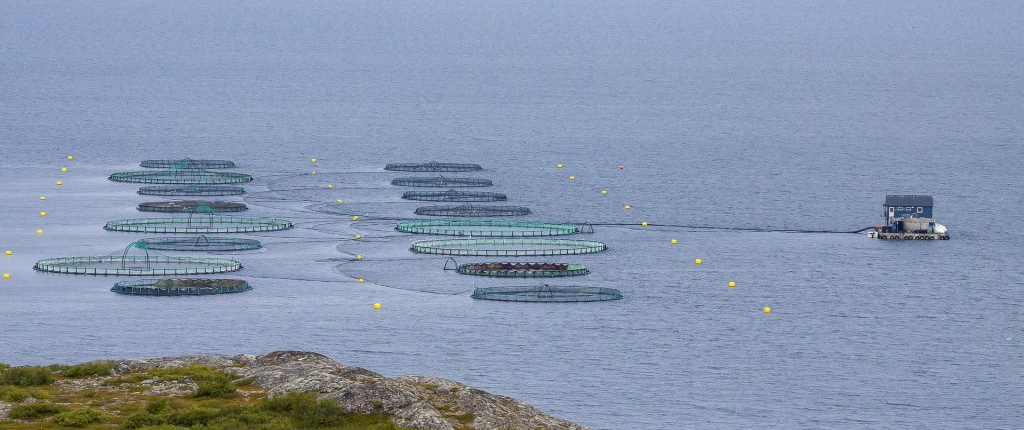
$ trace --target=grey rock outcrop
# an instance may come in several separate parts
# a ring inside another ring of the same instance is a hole
[[[447,379],[419,376],[389,378],[362,368],[344,365],[318,353],[291,351],[279,351],[260,356],[242,355],[232,357],[216,356],[190,356],[141,360],[127,360],[115,362],[114,373],[121,374],[143,369],[201,365],[213,367],[253,381],[252,384],[267,389],[271,395],[295,391],[312,392],[321,397],[334,399],[348,411],[364,413],[382,412],[391,415],[400,426],[422,430],[456,430],[463,429],[488,430],[591,430],[586,427],[548,415],[522,402],[508,397],[495,395]]]

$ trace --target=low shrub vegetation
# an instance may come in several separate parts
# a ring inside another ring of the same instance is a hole
[[[7,367],[0,370],[0,385],[10,385],[24,387],[46,385],[52,383],[55,379],[50,369],[40,366],[23,366],[21,367]]]
[[[12,407],[8,414],[8,419],[25,420],[29,420],[57,414],[64,411],[64,408],[53,404],[41,402],[22,404]]]
[[[63,376],[71,378],[79,378],[101,376],[109,376],[112,372],[112,363],[107,361],[98,361],[68,366],[59,366],[58,369]]]
[[[0,400],[14,404],[5,421],[0,421],[0,429],[116,428],[130,430],[401,430],[384,414],[360,414],[348,413],[333,399],[320,399],[312,393],[292,393],[266,398],[266,392],[251,386],[252,379],[238,379],[233,375],[203,366],[143,370],[132,374],[111,377],[111,363],[95,362],[74,366],[20,367],[0,366],[0,371],[4,384],[0,386]],[[153,386],[173,381],[195,383],[198,388],[189,395],[154,395]],[[69,378],[94,378],[103,388],[87,384],[51,384]],[[23,403],[32,396],[37,401]]]
[[[75,409],[65,412],[60,413],[53,417],[54,423],[63,427],[80,428],[102,421],[102,414],[96,410],[85,408],[80,409]]]

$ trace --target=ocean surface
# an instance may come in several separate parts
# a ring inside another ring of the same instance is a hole
[[[600,429],[1012,429],[1024,423],[1024,192],[1024,1],[374,1],[0,1],[0,19],[0,251],[0,270],[12,276],[0,282],[0,362],[27,364],[206,353],[262,353],[283,349],[312,350],[389,375],[437,374],[528,402],[549,413]],[[108,220],[141,217],[136,186],[107,181],[109,173],[136,169],[143,158],[229,158],[256,177],[243,198],[251,216],[282,216],[297,223],[293,230],[245,236],[264,241],[264,249],[234,254],[255,290],[238,295],[172,298],[121,297],[108,289],[123,278],[45,274],[31,270],[39,258],[116,254],[142,235],[103,231]],[[419,203],[401,200],[385,163],[432,161],[481,163],[486,169],[466,176],[490,178],[511,203],[533,209],[526,219],[602,224],[581,238],[604,241],[611,249],[599,254],[555,260],[589,265],[592,274],[556,283],[621,288],[624,300],[589,304],[519,304],[472,300],[474,287],[531,283],[463,276],[442,269],[446,258],[409,253],[414,236],[395,233],[393,218],[411,217]],[[884,195],[896,193],[935,195],[935,216],[952,231],[948,242],[889,243],[850,233],[794,233],[640,226],[640,222],[707,227],[852,231],[879,224]]]

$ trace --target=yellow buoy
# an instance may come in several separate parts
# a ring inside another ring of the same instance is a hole
[[[72,155],[68,155],[67,158],[68,160],[72,160],[73,158],[73,156]]]
[[[316,175],[317,172],[316,171],[312,171],[311,173],[312,175]]]
[[[373,306],[374,309],[379,310],[383,307],[382,306],[381,303],[375,303]]]
[[[4,252],[6,256],[10,256],[12,255],[12,251],[8,250]]]
[[[730,288],[732,288],[736,287],[736,282],[732,281],[731,280],[728,284],[729,289]]]
[[[62,173],[66,173],[68,169],[66,167],[62,167],[61,170]]]
[[[41,229],[39,229],[36,231],[37,235],[41,235],[43,234],[43,230]]]
[[[40,196],[39,199],[41,201],[45,201],[46,199],[46,197],[44,196]]]
[[[644,221],[641,224],[641,225],[646,227],[647,225],[648,227],[648,222]]]
[[[364,279],[363,278],[359,278],[358,281],[358,283],[364,283]]]
[[[62,186],[63,184],[63,182],[61,181],[57,181],[56,184],[58,186]]]
[[[354,215],[352,218],[354,222],[355,221],[359,220],[359,216],[358,215]]]
[[[570,175],[569,178],[570,181],[574,181],[575,180],[575,176],[574,175]]]
[[[327,188],[332,189],[333,189],[333,184],[329,184],[328,183]]]
[[[557,165],[556,163],[556,168],[563,168],[563,164],[562,163],[558,163]]]
[[[341,199],[337,199],[337,204],[342,204],[343,202],[343,200]]]
[[[764,313],[767,314],[771,313],[772,309],[769,307],[764,307],[763,310]]]
[[[357,254],[356,257],[357,260],[359,260],[363,259],[363,256],[361,254]]]
[[[676,239],[671,239],[671,243],[674,244],[678,244],[678,240]]]
[[[46,216],[46,212],[44,211],[42,211],[38,214],[42,217],[45,217]]]
[[[314,163],[318,162],[317,161],[317,158],[311,158],[311,162]]]
[[[356,234],[355,237],[355,239],[361,239],[362,236],[360,234]]]
[[[3,274],[3,279],[5,279],[5,280],[10,278],[10,274],[6,273]]]
[[[608,193],[607,190],[601,190],[601,193],[602,195],[606,195]]]
[[[698,258],[694,260],[694,261],[696,265],[701,265],[702,263],[702,259]]]
[[[631,206],[630,205],[626,205],[625,204],[624,209],[629,210],[631,209]]]

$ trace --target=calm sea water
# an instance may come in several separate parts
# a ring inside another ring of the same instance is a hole
[[[4,1],[0,18],[0,246],[15,256],[0,258],[0,271],[13,275],[0,283],[0,362],[23,364],[201,353],[259,353],[280,349],[312,350],[384,373],[441,375],[529,402],[548,412],[601,429],[838,428],[1018,428],[1024,420],[1024,301],[1022,195],[1024,65],[1024,3],[1016,1],[885,2],[741,1],[422,1],[220,1]],[[397,234],[383,217],[409,217],[418,204],[401,200],[384,163],[429,160],[475,162],[514,203],[534,209],[530,219],[849,231],[876,224],[885,193],[933,193],[938,217],[954,234],[948,243],[885,243],[854,234],[758,233],[648,227],[597,227],[590,238],[610,244],[604,254],[562,260],[587,264],[594,273],[564,282],[620,288],[625,300],[593,304],[511,304],[470,300],[467,291],[477,286],[515,284],[443,272],[444,259],[408,253],[411,236]],[[236,255],[255,290],[241,295],[174,299],[124,297],[107,291],[120,278],[46,275],[30,269],[38,258],[115,253],[140,236],[101,230],[107,220],[140,216],[135,186],[106,181],[110,172],[133,169],[141,159],[185,156],[233,159],[258,178],[245,198],[253,215],[289,217],[298,229],[257,235],[266,248]]]

